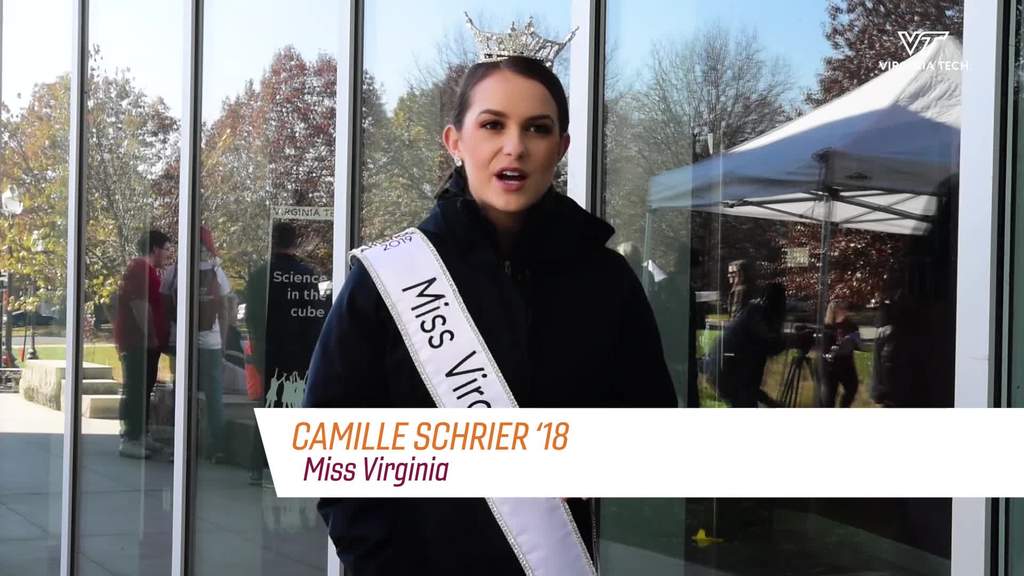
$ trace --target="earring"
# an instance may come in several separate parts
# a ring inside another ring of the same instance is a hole
[[[462,159],[459,157],[453,157],[454,163],[456,167],[461,167],[463,163]]]

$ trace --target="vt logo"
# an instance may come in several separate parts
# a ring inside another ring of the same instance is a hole
[[[913,32],[903,31],[898,31],[899,37],[909,56],[911,56],[930,45],[935,40],[946,38],[950,32],[946,31],[917,31]]]

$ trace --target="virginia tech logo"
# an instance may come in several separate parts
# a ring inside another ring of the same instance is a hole
[[[945,38],[949,35],[949,31],[917,31],[913,32],[905,31],[898,31],[899,37],[909,56],[911,56],[930,45],[933,41]]]

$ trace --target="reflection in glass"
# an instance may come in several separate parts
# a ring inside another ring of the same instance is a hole
[[[1022,540],[1021,528],[1024,524],[1024,501],[1018,498],[1008,500],[1008,517],[1004,534],[1005,542],[1005,548],[1008,557],[1006,562],[1009,576],[1019,576],[1024,573],[1024,548],[1021,544]]]
[[[1014,153],[1009,160],[1009,169],[1014,179],[1012,191],[1013,199],[1012,206],[1019,206],[1019,199],[1024,191],[1024,172],[1021,168],[1022,157],[1020,152],[1024,137],[1019,123],[1024,112],[1024,95],[1020,76],[1024,68],[1024,30],[1019,17],[1022,7],[1020,2],[1014,2],[1015,10],[1018,16],[1014,21],[1013,65],[1009,69],[1009,78],[1012,95],[1010,111],[1015,120],[1009,124],[1009,135]],[[1013,284],[1009,296],[1012,303],[1008,308],[1010,312],[1010,339],[1008,397],[1004,402],[1004,406],[1017,408],[1024,407],[1024,370],[1019,359],[1023,357],[1020,353],[1024,323],[1024,306],[1018,304],[1024,300],[1024,285],[1018,281]],[[1024,575],[1024,506],[1024,499],[1008,499],[1006,508],[1008,515],[1005,532],[1002,536],[1006,555],[1007,575],[1012,576]],[[1013,275],[1024,268],[1024,210],[1014,207],[1013,214],[1011,249]]]
[[[68,155],[70,46],[56,41],[58,54],[51,53],[53,31],[69,29],[70,11],[68,3],[48,1],[35,3],[2,3],[3,13],[2,111],[0,119],[0,293],[0,472],[0,574],[59,574],[60,565],[60,518],[63,438],[62,389],[59,378],[64,369],[65,285]],[[38,55],[38,64],[33,66],[19,54]],[[86,427],[103,426],[107,422],[89,418]]]
[[[166,266],[171,265],[176,241],[179,146],[180,61],[165,54],[180,55],[181,37],[181,18],[177,3],[171,1],[141,4],[107,0],[90,3],[88,68],[85,130],[86,186],[82,209],[86,215],[83,280],[85,308],[81,310],[83,358],[80,386],[83,415],[80,441],[78,562],[81,568],[116,574],[157,573],[170,570],[174,407],[174,395],[167,354],[170,316],[158,289]]]
[[[618,233],[611,243],[632,260],[650,296],[681,404],[693,407],[860,407],[951,406],[956,272],[955,251],[958,192],[962,2],[927,0],[884,12],[860,3],[805,2],[796,10],[781,12],[754,2],[733,0],[711,4],[686,1],[666,10],[628,10],[623,2],[609,2],[605,121],[603,211]],[[738,574],[761,573],[784,561],[794,574],[877,570],[941,575],[949,572],[949,501],[737,500],[689,500],[670,515],[659,512],[671,507],[635,501],[605,501],[603,508],[606,544],[620,558],[657,554],[660,561],[702,565]],[[799,449],[799,438],[752,444],[751,450]],[[901,40],[900,30],[942,31],[917,44]],[[659,528],[645,539],[615,526],[631,526]],[[782,541],[808,551],[796,565]],[[902,550],[905,554],[873,552],[874,561],[852,550]],[[856,451],[856,439],[842,439],[836,449]],[[859,543],[841,551],[833,542],[853,538]],[[652,513],[659,521],[637,522]]]
[[[338,27],[340,3],[323,0],[308,0],[289,4],[219,0],[204,3],[203,126],[199,204],[199,256],[196,264],[198,313],[193,350],[199,378],[190,394],[195,400],[197,426],[194,541],[196,574],[325,574],[327,533],[313,499],[277,499],[253,409],[301,407],[309,360],[331,301],[332,232],[333,216]]]

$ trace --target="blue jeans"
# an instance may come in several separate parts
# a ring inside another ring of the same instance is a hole
[[[223,397],[223,357],[221,349],[206,349],[200,348],[198,356],[199,364],[199,377],[198,388],[205,393],[207,428],[207,434],[206,445],[210,456],[224,453],[224,413],[222,395]]]

